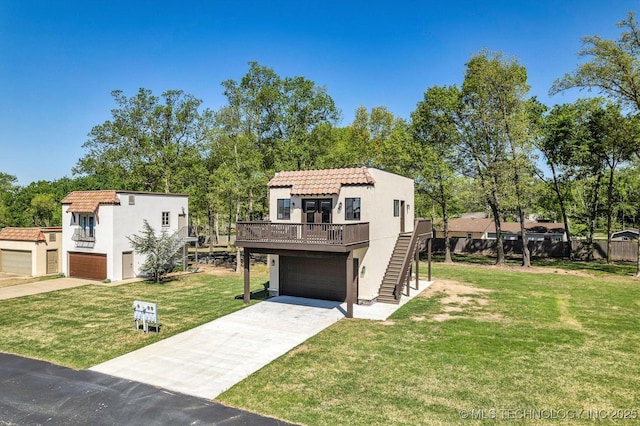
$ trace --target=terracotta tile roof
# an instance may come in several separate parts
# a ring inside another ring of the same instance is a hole
[[[317,195],[338,194],[343,185],[372,185],[375,181],[366,167],[356,168],[329,169],[319,170],[287,171],[282,171],[275,174],[268,184],[269,187],[291,187],[291,195]]]
[[[70,204],[70,205],[66,212],[83,213],[91,213],[96,211],[100,204],[107,204],[116,205],[121,204],[115,190],[97,190],[95,191],[74,191],[67,195],[61,202],[63,205]]]
[[[32,241],[37,242],[42,241],[46,241],[44,233],[42,232],[40,228],[28,228],[6,227],[0,231],[0,240],[25,241]]]

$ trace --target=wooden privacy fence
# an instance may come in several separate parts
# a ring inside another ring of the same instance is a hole
[[[528,241],[528,247],[532,257],[549,258],[568,258],[572,249],[578,259],[587,258],[588,249],[583,241],[564,242],[560,241]],[[496,240],[480,239],[472,239],[456,237],[451,237],[450,244],[452,253],[463,254],[474,254],[492,256],[496,256]],[[637,241],[612,241],[611,256],[612,261],[637,261]],[[504,246],[505,256],[517,256],[522,254],[522,241],[514,240],[504,240]],[[592,255],[594,259],[606,259],[607,247],[606,241],[594,242]],[[443,238],[434,238],[433,243],[433,253],[443,253],[445,247]]]

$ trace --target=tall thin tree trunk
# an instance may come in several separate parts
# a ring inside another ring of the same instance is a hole
[[[521,238],[523,247],[522,250],[523,257],[522,262],[522,266],[527,268],[531,266],[530,258],[530,254],[528,246],[528,239],[526,230],[525,225],[525,221],[524,212],[520,204],[518,206],[518,210],[520,226]]]
[[[594,240],[595,226],[597,215],[599,200],[599,193],[602,175],[598,174],[595,185],[592,191],[590,203],[590,214],[588,226],[587,247],[587,260],[593,260]]]
[[[553,164],[550,164],[550,166],[552,173],[554,185],[554,190],[556,194],[560,208],[563,221],[565,228],[565,233],[567,241],[569,245],[569,252],[570,260],[575,260],[575,254],[571,246],[571,236],[570,229],[567,212],[566,211],[565,201],[560,190],[559,183]]]
[[[444,188],[442,184],[439,185],[440,191],[440,196],[442,212],[443,219],[443,223],[445,251],[445,263],[452,263],[451,249],[451,245],[449,235],[448,211],[447,208],[447,198],[444,192]]]
[[[216,245],[219,244],[220,237],[219,222],[219,213],[217,212],[215,213],[214,222],[214,241]]]
[[[214,245],[218,241],[214,241],[214,224],[216,220],[217,222],[217,213],[214,213],[213,206],[209,205],[208,213],[209,235],[209,253],[212,253]]]
[[[496,234],[496,254],[497,256],[496,261],[496,265],[505,265],[504,245],[502,240],[501,223],[500,218],[500,214],[497,202],[492,199],[489,203],[493,216]]]
[[[514,176],[515,186],[517,205],[518,215],[520,226],[521,237],[522,243],[522,266],[527,268],[531,266],[530,258],[530,254],[528,246],[528,240],[525,225],[525,218],[524,211],[522,207],[522,197],[520,185],[519,174],[517,170],[517,164],[514,168]]]
[[[611,264],[611,251],[612,247],[611,238],[612,225],[613,203],[613,186],[614,172],[615,164],[609,168],[609,179],[607,187],[607,260],[607,264]]]
[[[636,267],[637,265],[636,277],[640,278],[640,234],[639,232],[638,238],[637,241],[637,258]],[[640,231],[640,228],[639,231],[640,232]]]
[[[240,250],[236,247],[236,268],[235,272],[239,274],[242,270],[242,262]],[[239,219],[240,213],[240,200],[238,197],[236,204],[236,224]]]

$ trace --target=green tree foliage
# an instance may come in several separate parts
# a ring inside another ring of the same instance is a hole
[[[16,187],[17,178],[14,176],[0,171],[0,229],[7,226],[13,226],[13,222],[11,216],[10,207],[12,194]]]
[[[175,235],[171,235],[164,229],[157,235],[155,231],[145,219],[141,231],[141,235],[134,235],[127,237],[131,244],[131,246],[135,252],[147,256],[141,268],[142,273],[147,273],[153,276],[156,283],[159,283],[167,272],[171,272],[176,264],[176,254],[179,248],[179,242]]]
[[[189,173],[190,167],[197,159],[206,134],[209,114],[198,112],[201,100],[179,90],[168,90],[161,95],[162,99],[155,97],[149,89],[140,89],[136,95],[129,98],[120,91],[113,91],[112,95],[117,105],[112,111],[113,119],[94,127],[89,134],[89,139],[83,146],[87,152],[74,169],[74,173],[99,176],[106,179],[110,187],[163,192],[180,191],[188,186],[188,181],[194,177]]]
[[[34,225],[39,226],[51,226],[54,220],[60,218],[59,212],[61,209],[59,201],[56,201],[52,194],[39,193],[32,198],[31,203],[31,214],[33,218]]]
[[[616,40],[608,40],[596,35],[583,37],[581,50],[577,55],[589,59],[581,64],[572,72],[555,81],[550,90],[551,95],[570,88],[589,89],[595,89],[632,110],[636,115],[640,110],[640,28],[633,12],[629,12],[626,18],[618,23],[618,27],[624,30]],[[640,238],[638,240],[637,276],[640,276]],[[640,154],[640,146],[636,146],[636,155]]]
[[[579,57],[590,58],[586,62],[582,63],[572,72],[555,81],[550,90],[551,95],[570,88],[589,89],[595,89],[636,111],[640,111],[640,29],[633,12],[629,12],[627,18],[617,23],[618,27],[624,29],[617,40],[608,40],[596,35],[582,37],[582,49],[578,52]]]
[[[444,87],[434,86],[425,92],[423,100],[417,104],[417,108],[411,115],[412,120],[411,129],[414,142],[416,180],[418,193],[424,194],[438,207],[443,223],[445,246],[445,262],[451,262],[451,252],[448,228],[451,205],[455,203],[457,187],[456,168],[460,140],[459,123],[461,108],[461,92],[456,86]]]
[[[506,215],[505,199],[513,188],[515,172],[521,169],[520,158],[516,161],[514,150],[524,150],[522,133],[526,127],[525,98],[528,90],[526,69],[513,59],[507,59],[501,54],[484,51],[472,57],[468,63],[461,94],[462,104],[461,125],[462,133],[459,153],[463,171],[470,177],[477,179],[490,209],[495,223],[497,243],[497,264],[504,264],[505,260],[501,229],[501,218]],[[523,237],[523,244],[526,248],[526,233]]]

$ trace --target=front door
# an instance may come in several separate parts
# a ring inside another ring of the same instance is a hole
[[[303,201],[303,217],[306,223],[332,223],[332,199],[307,199]]]
[[[49,274],[58,273],[58,265],[59,261],[58,252],[57,248],[52,250],[47,250],[46,255],[46,259],[47,263],[46,268],[46,274]]]
[[[135,274],[133,264],[133,252],[122,252],[122,279],[127,279],[135,277]]]

